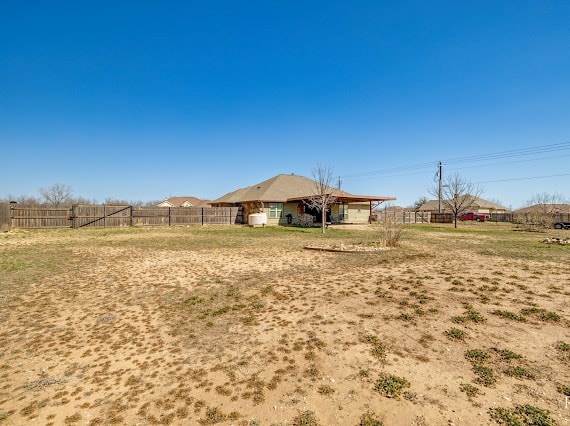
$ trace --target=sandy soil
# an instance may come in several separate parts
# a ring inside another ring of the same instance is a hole
[[[138,235],[114,233],[99,238],[77,232],[64,234],[73,256],[60,260],[67,266],[50,276],[45,276],[2,307],[0,328],[0,423],[8,425],[35,424],[145,425],[150,424],[300,424],[310,410],[321,425],[357,425],[365,412],[373,413],[387,425],[494,425],[488,409],[528,404],[546,409],[558,424],[569,424],[570,412],[558,387],[570,383],[568,358],[556,348],[557,342],[570,342],[568,329],[570,269],[557,263],[478,254],[474,248],[488,236],[452,253],[437,252],[411,240],[402,249],[414,254],[399,260],[382,261],[385,253],[361,254],[303,251],[304,242],[295,240],[289,244],[240,246],[176,247],[146,244],[144,240],[161,241],[161,230]],[[33,231],[25,236],[4,236],[1,249],[43,245],[47,248],[61,244],[60,237]],[[484,363],[493,369],[496,383],[482,385],[466,352],[478,348],[490,356]],[[383,374],[406,378],[409,384],[398,397],[388,397],[374,389]],[[533,306],[537,309],[520,321],[491,313],[498,309],[516,313]],[[470,397],[461,390],[466,383],[477,387],[480,394]],[[447,336],[453,327],[467,333],[463,341]],[[463,320],[470,309],[482,315],[482,322]],[[540,312],[554,312],[561,318],[557,321],[541,320]],[[511,360],[503,359],[500,351],[507,349],[523,357]],[[511,377],[506,373],[513,365],[530,374]],[[431,242],[448,237],[433,233]]]

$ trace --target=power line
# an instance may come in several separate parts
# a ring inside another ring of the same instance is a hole
[[[570,173],[567,173],[563,174],[547,175],[539,176],[525,177],[497,180],[493,180],[476,182],[474,183],[481,184],[486,183],[507,182],[511,181],[528,180],[546,178],[557,177],[566,176],[570,176]]]
[[[570,150],[570,142],[559,143],[511,150],[485,154],[481,154],[469,156],[451,158],[443,161],[446,165],[455,164],[475,163],[493,160],[533,155],[543,153]],[[351,180],[364,179],[389,174],[425,169],[432,169],[438,165],[438,161],[429,161],[431,162],[420,163],[389,168],[373,171],[348,174],[344,175],[344,180]],[[507,162],[496,164],[509,164]],[[519,160],[522,161],[531,161],[529,160]]]

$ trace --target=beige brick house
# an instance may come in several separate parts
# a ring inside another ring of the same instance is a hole
[[[315,222],[320,222],[321,215],[307,206],[306,200],[316,194],[316,182],[303,176],[295,175],[280,174],[257,184],[243,188],[238,189],[212,201],[211,206],[228,207],[241,206],[244,210],[243,215],[246,222],[249,214],[261,212],[266,213],[268,225],[298,224],[300,215],[313,215]],[[327,221],[334,223],[357,223],[364,224],[369,223],[372,209],[381,203],[388,200],[395,200],[395,197],[363,195],[356,195],[334,188],[330,188],[330,192],[336,199],[327,215]]]

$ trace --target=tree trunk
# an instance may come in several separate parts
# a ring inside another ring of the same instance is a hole
[[[326,219],[326,207],[325,209],[323,205],[322,211],[321,209],[322,215],[322,231],[323,235],[325,233]]]

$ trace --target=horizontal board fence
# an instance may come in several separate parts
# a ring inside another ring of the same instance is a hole
[[[76,205],[69,208],[23,207],[12,207],[9,211],[10,225],[14,228],[61,228],[65,227],[78,228],[86,227],[93,228],[137,226],[169,226],[231,224],[243,224],[243,215],[241,207],[188,207],[167,208],[99,205]]]

